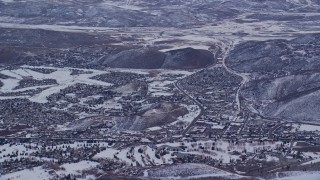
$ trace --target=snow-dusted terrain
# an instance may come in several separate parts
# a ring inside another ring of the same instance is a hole
[[[89,78],[106,72],[98,71],[93,71],[93,73],[89,74],[71,75],[71,71],[67,68],[63,69],[59,69],[53,68],[53,69],[57,70],[49,74],[43,74],[38,72],[32,71],[32,67],[28,66],[24,66],[20,69],[14,70],[4,70],[0,71],[0,73],[9,76],[10,78],[4,80],[4,84],[2,88],[1,86],[0,92],[6,93],[7,92],[20,92],[44,87],[47,88],[40,93],[35,95],[31,97],[26,97],[31,101],[39,103],[47,103],[47,97],[55,93],[57,93],[61,90],[78,83],[91,84],[96,85],[107,86],[111,86],[112,84],[91,79]],[[58,85],[52,85],[40,86],[18,89],[13,89],[18,85],[20,80],[25,78],[31,78],[36,80],[53,79],[57,81]],[[11,99],[16,97],[2,97],[2,99],[11,98]]]
[[[314,0],[160,0],[95,0],[91,1],[75,0],[54,1],[38,0],[0,0],[0,179],[36,180],[49,179],[309,179],[320,179],[320,126],[319,122],[320,73],[320,43],[320,0]]]

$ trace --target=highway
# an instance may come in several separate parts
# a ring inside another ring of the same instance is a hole
[[[181,89],[180,82],[182,80],[180,80],[175,83],[174,84],[177,89],[185,95],[189,97],[200,109],[200,112],[196,118],[194,118],[194,119],[183,132],[182,135],[185,136],[186,134],[190,129],[203,114],[204,110],[204,108],[201,103],[189,94],[184,90],[183,89],[182,87]]]

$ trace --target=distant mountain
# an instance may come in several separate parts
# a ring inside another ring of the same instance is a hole
[[[248,9],[255,13],[250,13],[249,16],[262,20],[269,20],[273,16],[271,12],[291,11],[296,12],[302,11],[309,12],[315,12],[319,9],[316,7],[307,6],[307,0],[251,0],[233,1],[217,0],[207,1],[201,0],[197,1],[193,0],[175,1],[177,0],[147,0],[131,1],[128,5],[126,1],[104,0],[99,0],[85,1],[81,0],[73,1],[68,0],[64,1],[47,1],[43,0],[31,1],[15,1],[0,1],[0,16],[5,18],[0,18],[0,23],[7,23],[38,24],[92,26],[107,27],[148,27],[152,26],[159,27],[189,27],[201,24],[216,23],[223,20],[232,19],[243,13],[247,13]],[[270,16],[263,16],[264,13],[271,14]],[[312,3],[319,3],[319,1],[312,0]]]

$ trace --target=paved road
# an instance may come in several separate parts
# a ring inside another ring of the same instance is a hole
[[[177,89],[181,92],[187,96],[200,108],[200,112],[196,118],[194,118],[194,119],[189,125],[182,133],[183,136],[187,135],[186,134],[190,129],[203,114],[204,110],[204,108],[201,103],[189,94],[182,88],[181,89],[180,82],[182,80],[180,80],[175,83],[174,84]]]
[[[232,74],[234,74],[243,78],[243,80],[237,92],[236,99],[236,101],[238,105],[238,111],[235,115],[235,119],[236,117],[236,115],[240,112],[241,108],[241,104],[239,98],[239,94],[240,90],[244,84],[248,82],[249,78],[248,79],[247,75],[238,73],[228,68],[225,64],[225,60],[229,53],[232,48],[233,48],[234,44],[235,43],[232,43],[226,48],[221,46],[220,48],[223,50],[224,48],[227,50],[224,52],[224,56],[222,58],[222,63],[225,69]],[[203,114],[204,110],[205,112],[203,105],[186,91],[179,85],[182,79],[173,84],[181,92],[187,96],[200,108],[200,112],[199,114],[190,124],[183,132],[182,135],[185,136],[186,134],[190,129],[197,121]],[[202,71],[210,68],[213,66],[215,66],[215,64],[213,64],[201,70]]]
[[[239,114],[241,112],[241,108],[240,95],[240,91],[245,84],[249,81],[249,79],[248,75],[243,73],[239,73],[227,67],[225,63],[227,57],[231,50],[234,48],[235,42],[232,42],[227,49],[223,58],[222,63],[223,67],[227,70],[226,71],[234,75],[241,77],[242,79],[241,83],[237,91],[236,96],[236,101],[238,109],[235,115],[234,121],[236,118],[238,113]]]

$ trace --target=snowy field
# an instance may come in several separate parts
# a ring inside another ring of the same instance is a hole
[[[302,131],[312,132],[316,131],[320,132],[320,126],[315,125],[303,124],[294,124],[293,123],[291,132],[304,132]]]
[[[33,156],[30,154],[38,152],[41,147],[42,146],[37,144],[31,143],[17,143],[15,144],[6,144],[0,145],[0,163],[4,162],[5,161],[18,159],[23,158],[37,158],[44,161],[51,161],[51,160],[55,161],[55,159],[44,158],[40,158],[36,156]],[[73,142],[75,143],[67,144],[62,144],[54,146],[51,147],[53,148],[67,150],[68,146],[70,148],[76,148],[74,149],[80,148],[84,146],[90,146],[93,144],[89,144],[82,142]],[[110,148],[110,146],[106,143],[99,143],[101,147],[105,147]],[[6,155],[16,155],[16,157],[10,157]]]
[[[201,111],[199,107],[200,106],[194,105],[186,105],[182,104],[182,106],[187,108],[188,112],[189,113],[183,116],[178,117],[178,120],[177,121],[172,123],[173,125],[179,122],[183,122],[187,124],[188,126],[201,112]]]
[[[159,148],[164,147],[170,147],[177,148],[181,146],[185,146],[187,148],[183,151],[179,151],[179,153],[186,154],[190,154],[203,156],[212,158],[223,162],[224,163],[228,163],[232,160],[236,160],[240,158],[240,155],[246,151],[246,153],[255,153],[257,150],[262,151],[260,150],[272,151],[279,147],[280,147],[280,142],[271,143],[271,142],[262,143],[254,142],[250,143],[246,142],[240,142],[236,145],[225,141],[220,140],[218,141],[207,141],[176,143],[165,143],[155,145]],[[129,165],[138,166],[136,165],[146,166],[155,165],[172,164],[172,158],[177,157],[171,155],[176,151],[169,151],[166,155],[162,156],[156,157],[156,150],[148,146],[137,146],[135,147],[119,150],[111,148],[107,148],[106,150],[99,153],[93,158],[98,159],[100,158],[105,159],[112,159],[115,157]],[[265,160],[268,161],[277,161],[280,160],[276,157],[268,155]],[[241,154],[237,155],[232,154],[234,151],[238,151]]]
[[[162,147],[166,146],[173,147],[185,146],[187,147],[185,151],[179,153],[188,154],[199,155],[212,158],[223,162],[224,163],[228,163],[232,160],[240,159],[240,155],[245,153],[255,153],[258,149],[258,151],[265,150],[270,152],[281,146],[281,142],[273,142],[275,143],[267,142],[263,143],[255,142],[250,143],[248,142],[240,142],[237,144],[221,140],[216,141],[204,141],[194,142],[174,143],[168,143],[158,144],[157,147]],[[266,161],[276,161],[279,160],[275,157],[266,157]],[[232,153],[236,151],[240,153],[238,156]]]
[[[11,77],[7,79],[0,79],[5,84],[0,88],[0,92],[4,93],[13,92],[22,92],[28,90],[35,90],[40,87],[44,87],[48,88],[38,94],[31,96],[24,96],[24,98],[28,98],[31,102],[44,103],[48,102],[47,97],[53,94],[58,93],[63,89],[78,83],[82,83],[90,85],[112,86],[112,84],[99,81],[90,78],[94,77],[94,76],[106,73],[107,72],[95,70],[89,70],[93,73],[89,74],[85,74],[71,75],[73,68],[58,68],[40,67],[44,68],[52,69],[57,70],[49,74],[46,74],[34,71],[31,69],[39,67],[23,66],[22,65],[21,69],[9,70],[4,70],[0,71],[1,74]],[[20,81],[27,78],[31,78],[37,80],[53,79],[57,81],[58,85],[53,85],[39,86],[17,89],[13,89],[18,86]],[[2,99],[7,99],[22,98],[17,96],[3,96]],[[81,68],[76,70],[82,70]]]
[[[36,95],[30,96],[27,95],[23,96],[1,96],[0,99],[9,99],[26,98],[33,102],[42,103],[48,102],[47,97],[53,94],[58,93],[63,89],[78,83],[90,85],[95,85],[109,87],[114,84],[92,79],[92,77],[104,74],[112,72],[110,71],[116,72],[131,73],[147,75],[149,74],[148,70],[115,69],[108,69],[104,71],[100,70],[87,69],[69,68],[62,68],[46,67],[42,66],[38,67],[28,66],[25,65],[20,67],[22,68],[11,70],[1,70],[0,73],[10,77],[6,79],[0,79],[3,85],[0,89],[0,93],[16,93],[23,92],[29,90],[36,90],[39,88],[43,88],[44,90]],[[151,96],[169,96],[173,95],[170,88],[168,86],[174,83],[178,80],[184,77],[193,73],[188,71],[160,70],[156,70],[160,72],[154,77],[149,77],[147,81],[148,83],[148,91]],[[58,84],[49,85],[37,86],[15,89],[23,79],[29,79],[40,80],[52,79],[56,80]],[[47,74],[38,72],[33,70],[35,68],[39,68],[55,70],[54,72]],[[78,70],[91,73],[87,73],[72,75],[72,70]],[[115,102],[109,102],[106,106],[114,107],[119,105]],[[170,78],[170,75],[178,75],[178,78]]]
[[[113,159],[116,157],[121,161],[126,163],[126,164],[134,166],[138,166],[139,165],[144,167],[145,166],[159,165],[168,164],[172,164],[172,162],[171,158],[175,158],[169,154],[162,156],[158,159],[155,155],[155,150],[151,148],[148,146],[136,146],[136,147],[119,150],[109,148],[104,151],[101,152],[94,156],[95,160],[100,158],[105,159]]]
[[[180,79],[181,79],[194,73],[194,72],[189,71],[175,70],[164,70],[157,72],[160,74],[158,74],[154,77],[148,78],[147,83],[148,81],[148,93],[152,96],[156,97],[163,96],[171,96],[173,95],[172,90],[173,89],[168,86],[172,85],[171,86]],[[177,77],[171,77],[173,76],[179,76]]]
[[[277,176],[276,180],[308,180],[319,180],[320,178],[320,172],[316,171],[289,171],[287,172],[282,172],[277,174],[278,178]]]
[[[81,172],[85,170],[89,170],[96,167],[98,163],[90,161],[81,161],[77,163],[64,164],[60,166],[61,170],[59,170],[51,174],[50,174],[48,169],[46,169],[42,166],[35,167],[30,169],[27,169],[8,174],[1,176],[0,179],[21,180],[49,180],[53,178],[57,178],[67,176],[68,174],[77,175],[81,175]],[[86,177],[82,179],[94,179],[97,177],[92,176],[88,176]]]
[[[153,177],[163,179],[183,179],[202,178],[210,178],[219,177],[229,179],[237,179],[241,177],[225,171],[223,171],[218,169],[210,166],[200,164],[188,163],[187,164],[183,164],[164,167],[154,168],[155,169],[146,170],[144,173],[144,177]]]

